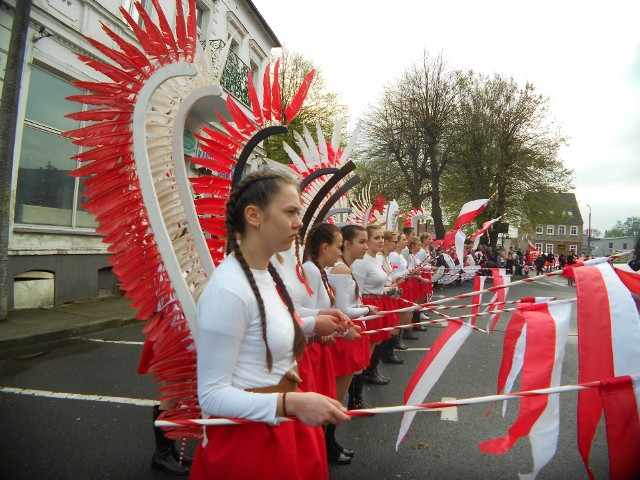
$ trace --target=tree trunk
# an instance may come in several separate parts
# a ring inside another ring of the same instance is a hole
[[[1,210],[0,215],[0,322],[6,320],[8,307],[7,291],[8,267],[8,244],[9,236],[11,188],[14,150],[20,90],[32,0],[16,1],[2,94],[0,102],[0,142],[0,206]]]

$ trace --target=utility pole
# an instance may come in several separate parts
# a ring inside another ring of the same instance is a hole
[[[11,195],[12,173],[20,88],[25,55],[32,0],[18,0],[15,7],[2,93],[0,104],[0,158],[0,305],[0,322],[5,321],[7,317],[8,303],[7,295],[9,227],[10,223],[9,210]]]
[[[588,218],[587,247],[587,260],[590,255],[590,251],[591,251],[590,247],[591,239],[591,208],[589,205],[585,205],[588,207],[589,211]]]

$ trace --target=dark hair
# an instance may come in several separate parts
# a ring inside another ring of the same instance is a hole
[[[238,260],[256,298],[261,316],[262,334],[266,350],[266,358],[268,369],[272,370],[273,360],[267,339],[266,311],[260,292],[250,268],[241,252],[237,237],[245,232],[246,226],[244,211],[249,204],[262,208],[268,207],[274,196],[279,192],[283,185],[288,184],[298,187],[297,183],[293,178],[280,173],[267,170],[248,175],[238,183],[231,193],[226,208],[227,253],[233,252]],[[305,336],[296,318],[293,303],[283,281],[270,261],[267,268],[275,283],[277,288],[287,307],[291,316],[294,328],[293,354],[297,358],[303,353],[306,342]]]
[[[335,225],[324,222],[314,225],[307,235],[305,243],[304,255],[304,259],[312,261],[320,272],[323,284],[330,299],[331,305],[335,305],[335,297],[329,284],[325,269],[320,266],[318,262],[321,245],[325,243],[332,244],[335,240],[337,235],[341,234],[340,229]]]
[[[341,230],[343,241],[341,249],[344,253],[344,242],[346,241],[353,242],[358,233],[363,232],[367,233],[367,229],[359,225],[350,224],[350,225],[344,226]],[[351,275],[355,283],[355,293],[357,299],[360,295],[358,284],[355,278],[351,272]],[[351,269],[351,265],[347,265],[350,269]]]
[[[403,226],[402,233],[404,233],[406,235],[413,233],[415,234],[415,230],[414,227],[410,226],[405,226],[404,228]]]

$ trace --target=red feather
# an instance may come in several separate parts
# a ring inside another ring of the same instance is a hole
[[[132,113],[132,109],[101,108],[72,113],[65,115],[66,118],[79,121],[103,121],[112,120],[121,115],[128,115]]]
[[[141,85],[143,83],[137,77],[114,66],[91,58],[78,53],[76,53],[76,57],[81,61],[97,71],[103,74],[118,83],[133,84],[137,84]]]
[[[173,50],[173,58],[177,61],[179,60],[180,56],[179,50],[177,45],[170,25],[158,1],[159,0],[151,0],[158,16],[158,20],[164,42],[168,46]]]
[[[216,111],[216,115],[218,119],[228,133],[237,141],[242,142],[246,140],[245,136],[239,132],[239,131],[226,121],[218,111]]]
[[[197,39],[196,30],[196,0],[189,0],[189,9],[186,26],[187,30],[186,41],[186,45],[187,61],[192,62],[194,58],[195,52],[195,48]]]
[[[248,136],[251,136],[256,130],[256,126],[244,113],[237,105],[231,96],[232,95],[228,95],[226,102],[227,108],[232,116],[234,121],[238,127],[239,131]]]
[[[272,109],[274,117],[278,122],[282,122],[282,105],[280,88],[279,77],[279,72],[280,62],[279,58],[276,62],[274,70],[274,81],[273,81],[271,98],[272,104]]]
[[[115,33],[107,26],[104,23],[100,22],[102,28],[105,32],[118,46],[127,57],[131,59],[132,63],[136,66],[144,78],[149,76],[148,70],[152,68],[151,64],[146,56],[136,47],[123,39]]]
[[[250,70],[248,76],[248,95],[251,103],[254,116],[254,119],[259,126],[263,126],[264,122],[264,119],[256,90],[253,81],[253,70]]]
[[[122,15],[125,20],[129,25],[132,29],[136,37],[140,43],[146,53],[153,58],[157,58],[160,53],[155,48],[154,44],[150,40],[146,32],[139,27],[137,23],[130,15],[124,7],[120,6],[119,8]]]
[[[262,107],[264,119],[268,121],[272,120],[271,109],[271,98],[270,75],[270,64],[267,64],[264,74],[263,79],[263,102]]]
[[[135,2],[134,5],[143,21],[144,26],[150,42],[154,45],[154,48],[158,53],[157,57],[161,64],[165,64],[169,63],[171,59],[171,55],[164,40],[161,32],[154,22],[151,19],[149,15],[140,2]]]
[[[298,91],[289,104],[286,108],[285,112],[286,122],[288,124],[292,122],[299,112],[305,99],[309,89],[314,76],[315,70],[311,70],[305,77]]]

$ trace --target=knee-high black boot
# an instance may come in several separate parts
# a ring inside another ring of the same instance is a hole
[[[378,371],[378,366],[383,353],[383,349],[381,344],[377,344],[373,349],[369,366],[365,369],[363,373],[365,382],[376,385],[386,385],[389,383],[389,379],[381,375]]]
[[[179,455],[175,448],[175,444],[174,440],[168,438],[164,435],[164,431],[159,427],[154,427],[154,432],[155,436],[156,448],[152,458],[152,467],[165,472],[171,475],[181,476],[185,476],[189,474],[190,468],[184,464],[180,464],[174,456],[175,453]],[[153,418],[155,422],[161,412],[158,406],[154,406]]]
[[[336,426],[331,424],[325,426],[325,441],[328,463],[336,465],[342,465],[350,463],[354,452],[343,448],[335,441],[335,432]]]
[[[348,400],[348,409],[351,410],[371,408],[368,404],[365,403],[362,397],[362,393],[365,379],[364,378],[364,373],[359,373],[361,374],[354,375],[350,384],[348,392],[349,397]]]
[[[395,338],[388,339],[390,340],[385,340],[382,344],[382,357],[381,359],[383,363],[394,364],[403,364],[404,360],[396,355],[394,351]]]

